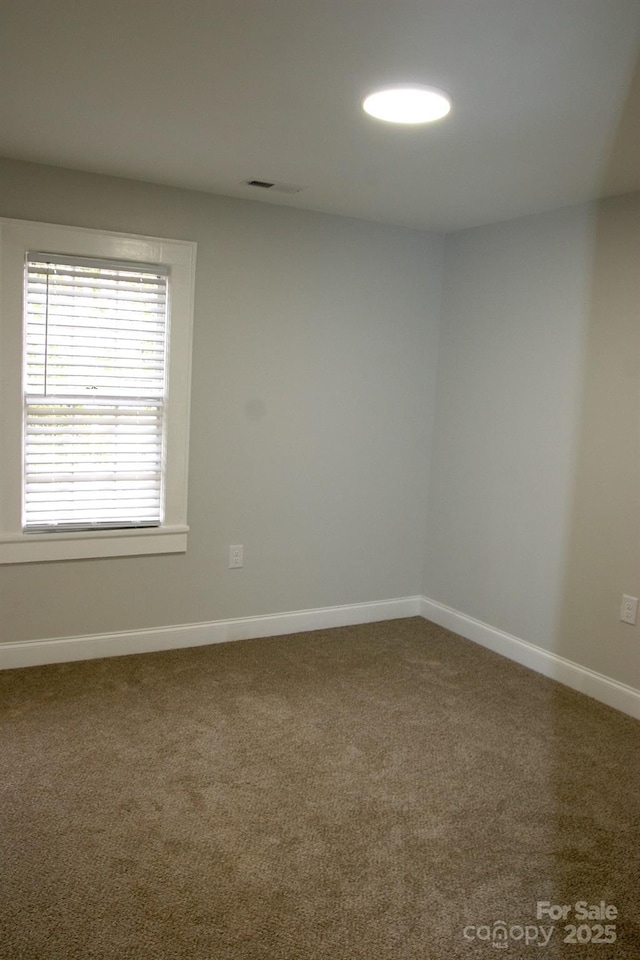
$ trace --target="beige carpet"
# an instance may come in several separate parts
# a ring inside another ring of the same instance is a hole
[[[509,957],[640,958],[640,724],[418,618],[232,644],[0,673],[2,779],[0,787],[0,957],[4,960],[430,960]],[[611,938],[611,919],[574,920],[578,901],[616,907],[615,943],[563,943],[572,921],[582,938]],[[538,900],[573,909],[564,923],[535,918]],[[500,951],[486,937],[495,933],[508,938]]]

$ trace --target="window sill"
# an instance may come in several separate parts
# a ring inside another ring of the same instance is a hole
[[[68,560],[178,553],[186,553],[188,526],[166,526],[155,528],[94,531],[67,533],[21,534],[0,536],[0,564],[11,564]]]

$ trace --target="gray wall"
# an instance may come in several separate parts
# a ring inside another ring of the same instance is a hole
[[[436,424],[432,460],[424,591],[428,597],[632,686],[640,687],[639,629],[618,623],[621,595],[640,593],[640,335],[640,197],[633,195],[601,203],[456,234],[447,241],[442,331],[440,340]]]
[[[420,594],[640,689],[639,628],[618,623],[621,593],[640,594],[640,323],[640,197],[636,195],[455,234],[447,238],[350,220],[9,161],[0,161],[0,215],[197,240],[198,245],[189,513],[192,530],[186,556],[135,558],[0,567],[2,641],[77,635],[246,616]],[[227,570],[227,544],[245,544],[245,570]],[[444,301],[440,303],[444,253]]]
[[[435,392],[436,343],[440,304],[442,240],[419,232],[5,160],[0,162],[0,215],[192,240],[198,243],[189,500],[190,539],[187,555],[0,566],[2,642],[143,628],[415,595],[421,588],[425,511]],[[226,549],[230,543],[245,544],[245,568],[229,572]]]

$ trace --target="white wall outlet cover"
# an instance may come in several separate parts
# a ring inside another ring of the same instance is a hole
[[[229,568],[232,569],[243,568],[243,545],[229,545]]]
[[[625,595],[623,595],[620,616],[621,621],[628,624],[635,625],[637,620],[638,598]]]

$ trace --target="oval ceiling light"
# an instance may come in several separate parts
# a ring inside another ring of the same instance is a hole
[[[445,92],[436,88],[417,85],[408,85],[385,88],[374,92],[365,98],[362,105],[364,110],[373,117],[389,122],[401,124],[421,124],[435,121],[447,115],[451,108],[451,100]]]

